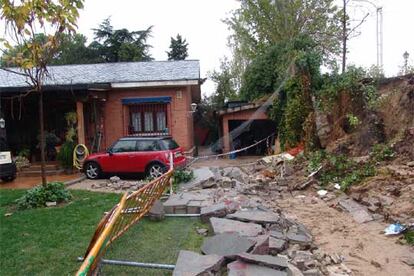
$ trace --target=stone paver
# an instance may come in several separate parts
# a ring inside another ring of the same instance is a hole
[[[255,237],[262,233],[263,229],[261,225],[250,223],[241,222],[233,220],[221,218],[217,218],[213,217],[211,218],[210,219],[210,223],[215,234],[228,233],[234,232],[238,233],[242,236]]]
[[[249,210],[245,211],[238,211],[233,214],[228,215],[227,217],[229,218],[247,222],[251,222],[263,224],[270,224],[277,223],[280,219],[279,215],[273,212],[268,211],[254,210]]]
[[[264,276],[287,276],[288,274],[287,272],[283,271],[281,271],[266,267],[258,265],[246,263],[241,261],[234,261],[236,262],[232,262],[227,265],[228,271],[228,276],[259,276],[257,275]]]
[[[287,271],[287,269],[288,263],[287,258],[283,257],[266,255],[259,255],[244,253],[240,254],[237,255],[238,259],[242,261],[247,263],[251,263],[261,265],[283,271]]]
[[[202,167],[204,168],[193,169],[194,179],[186,183],[183,183],[181,186],[182,189],[186,189],[187,190],[199,187],[202,187],[203,184],[209,181],[214,181],[215,177],[215,176],[214,172],[210,169],[206,167]]]
[[[256,242],[245,237],[243,237],[236,233],[225,233],[216,235],[205,240],[200,250],[205,254],[214,254],[222,256],[228,256],[226,257],[237,255],[237,254],[247,252],[252,249]]]
[[[208,222],[211,217],[223,217],[227,215],[227,207],[225,203],[223,202],[221,203],[216,204],[209,206],[208,206],[201,208],[200,214],[201,216],[201,221],[205,223],[209,223]]]
[[[223,257],[216,255],[201,255],[194,252],[189,251],[181,250],[178,257],[175,268],[173,272],[173,276],[188,276],[211,275],[215,275],[220,269],[224,261]]]

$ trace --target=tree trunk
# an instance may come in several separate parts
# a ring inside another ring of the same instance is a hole
[[[343,0],[343,9],[342,28],[342,73],[344,73],[346,68],[346,61],[347,43],[347,29],[346,6],[346,0]]]
[[[43,92],[40,88],[38,89],[39,95],[39,111],[40,131],[40,140],[41,160],[41,171],[42,185],[46,187],[47,182],[45,170],[45,142],[44,123],[43,102]]]

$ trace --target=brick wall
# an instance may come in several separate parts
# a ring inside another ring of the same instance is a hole
[[[129,114],[129,107],[121,102],[123,98],[151,97],[164,96],[170,96],[172,99],[170,104],[168,104],[168,127],[172,136],[184,150],[188,150],[193,147],[194,143],[193,135],[193,123],[192,116],[190,112],[191,108],[190,106],[192,101],[191,94],[191,86],[185,87],[151,88],[118,89],[107,92],[107,98],[104,110],[104,137],[103,142],[104,148],[109,147],[116,140],[128,134]]]

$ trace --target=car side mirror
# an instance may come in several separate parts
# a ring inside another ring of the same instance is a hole
[[[113,153],[112,149],[108,149],[107,152],[111,157],[113,154]]]

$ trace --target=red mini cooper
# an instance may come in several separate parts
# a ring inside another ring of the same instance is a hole
[[[186,160],[181,148],[171,137],[124,137],[115,142],[106,152],[93,154],[89,155],[86,159],[83,166],[83,170],[88,179],[96,179],[107,173],[145,173],[147,176],[155,178],[163,174],[169,168],[169,157],[172,152],[173,158],[174,167],[182,167],[186,165]]]

